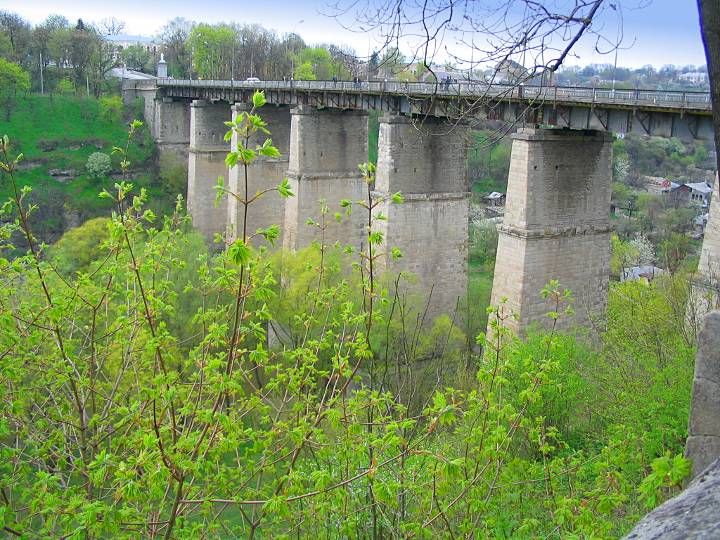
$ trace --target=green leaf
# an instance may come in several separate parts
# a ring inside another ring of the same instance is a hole
[[[280,195],[285,198],[289,197],[294,196],[294,194],[291,189],[289,181],[287,178],[283,178],[282,182],[277,186],[277,190]]]
[[[253,101],[253,106],[256,108],[262,107],[266,103],[266,99],[263,91],[257,91],[253,94],[252,103]]]
[[[251,251],[249,247],[245,243],[242,239],[237,239],[230,245],[227,252],[230,260],[239,265],[243,266],[247,264],[249,260]]]
[[[391,202],[395,204],[400,204],[404,202],[404,199],[401,193],[402,192],[395,192],[391,197]]]

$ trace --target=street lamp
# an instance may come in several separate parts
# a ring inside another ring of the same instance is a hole
[[[616,79],[617,61],[619,45],[620,40],[621,24],[622,16],[619,12],[618,8],[615,3],[610,3],[609,6],[613,11],[618,12],[618,24],[617,41],[615,44],[614,59],[614,63],[612,85],[612,92],[613,99],[615,94]]]

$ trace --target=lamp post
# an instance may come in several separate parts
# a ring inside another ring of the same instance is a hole
[[[618,13],[618,24],[617,41],[615,44],[614,59],[614,63],[612,85],[612,89],[611,94],[614,98],[615,93],[616,79],[617,62],[619,43],[620,42],[621,22],[622,18],[621,13],[619,13],[618,7],[613,3],[608,4],[612,10]]]

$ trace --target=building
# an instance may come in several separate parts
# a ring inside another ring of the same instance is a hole
[[[708,82],[708,74],[704,72],[687,72],[689,73],[684,73],[678,76],[678,80],[692,84],[699,85],[704,84]]]
[[[653,265],[643,265],[623,269],[620,278],[622,282],[629,281],[637,281],[641,280],[646,282],[650,282],[656,277],[666,272],[662,269]]]
[[[712,196],[713,186],[706,182],[698,182],[678,184],[674,182],[670,182],[670,189],[661,191],[669,196],[675,207],[688,206],[693,205],[705,209],[709,208],[710,201]]]
[[[501,207],[505,205],[506,197],[504,193],[497,192],[493,192],[488,195],[483,197],[483,200],[490,206]]]

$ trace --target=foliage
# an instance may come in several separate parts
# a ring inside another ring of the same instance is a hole
[[[60,274],[67,276],[79,271],[88,271],[90,264],[94,262],[102,245],[109,238],[109,218],[99,217],[88,220],[80,226],[67,231],[50,249],[48,255],[54,266]]]
[[[503,303],[488,310],[489,330],[477,338],[482,354],[465,350],[465,336],[447,316],[426,327],[396,292],[404,277],[379,274],[380,257],[401,255],[380,233],[386,205],[403,203],[401,194],[382,197],[373,192],[374,165],[361,165],[367,198],[343,202],[338,213],[361,212],[367,226],[362,251],[338,250],[320,241],[304,253],[268,255],[267,249],[277,238],[277,226],[258,231],[236,230],[221,253],[210,255],[190,228],[180,198],[174,212],[161,217],[147,207],[147,192],[123,180],[100,195],[115,208],[111,219],[78,232],[81,248],[101,243],[94,259],[69,265],[71,238],[57,244],[46,259],[32,232],[34,212],[17,180],[23,173],[6,137],[1,144],[3,179],[11,188],[0,231],[4,249],[13,234],[24,235],[28,253],[14,259],[1,257],[0,338],[0,486],[6,495],[0,502],[5,530],[18,536],[157,537],[175,538],[324,536],[329,537],[618,537],[646,510],[666,496],[688,468],[678,455],[685,435],[693,352],[678,315],[686,291],[678,279],[651,286],[620,284],[612,289],[606,331],[595,345],[554,331],[558,319],[571,316],[572,294],[551,281],[543,290],[552,329],[520,341],[506,329],[509,312]],[[278,157],[260,112],[265,96],[255,93],[252,108],[229,122],[227,165],[246,176],[259,156]],[[126,141],[114,149],[124,175],[131,170],[132,139],[143,131],[140,122],[132,122]],[[218,197],[234,197],[246,213],[257,196],[219,184]],[[320,216],[307,224],[321,233],[334,222],[334,210],[323,205]],[[268,190],[292,197],[287,179]],[[270,322],[278,326],[279,346],[267,336]]]
[[[76,88],[74,83],[71,79],[67,78],[62,78],[58,83],[56,88],[57,92],[63,95],[70,95],[76,93]]]
[[[109,155],[101,152],[94,152],[89,156],[85,167],[89,176],[96,180],[104,179],[110,173],[112,165],[111,164],[111,160]]]
[[[121,97],[117,95],[112,96],[106,96],[99,99],[100,112],[102,119],[109,123],[116,123],[121,120],[123,109],[123,105]]]
[[[149,51],[143,45],[130,45],[122,50],[121,56],[123,61],[127,68],[138,71],[147,72],[153,72],[153,59]]]
[[[200,78],[208,79],[221,78],[221,66],[227,66],[235,38],[235,34],[231,28],[225,25],[214,26],[202,23],[193,27],[188,37],[188,44],[193,53],[193,67]]]
[[[18,64],[10,62],[0,57],[0,102],[5,111],[5,119],[8,123],[11,117],[11,113],[20,94],[27,92],[30,88],[30,83],[29,74]]]

